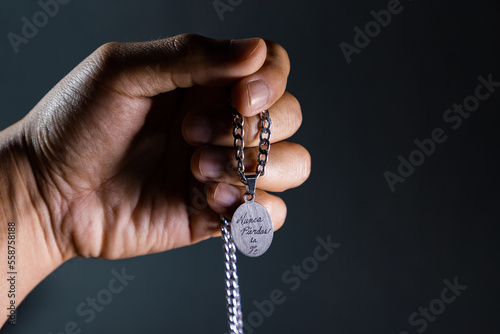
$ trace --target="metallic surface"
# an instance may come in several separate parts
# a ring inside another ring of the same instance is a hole
[[[233,216],[233,224],[221,215],[222,233],[225,261],[227,311],[231,334],[243,334],[243,324],[241,306],[241,298],[239,290],[236,261],[236,246],[244,254],[251,257],[261,256],[271,245],[273,237],[273,225],[269,214],[263,206],[254,202],[257,177],[265,174],[270,149],[271,121],[268,110],[261,112],[261,127],[258,159],[255,174],[246,175],[244,163],[244,119],[231,103],[233,114],[233,131],[235,154],[238,164],[237,168],[241,181],[246,186],[246,193],[244,197],[245,203],[238,208]]]
[[[258,257],[265,253],[272,243],[273,235],[273,224],[270,216],[266,209],[260,204],[250,200],[245,199],[245,203],[240,206],[236,211],[233,216],[231,224],[231,228],[234,241],[239,251],[245,255],[251,257]]]
[[[266,110],[261,113],[261,127],[259,147],[259,152],[256,171],[255,170],[256,178],[265,175],[265,171],[269,156],[271,131],[271,126],[272,124],[268,110]],[[232,105],[233,115],[233,128],[234,146],[236,150],[236,159],[238,163],[237,169],[241,179],[242,183],[246,185],[247,181],[245,173],[244,158],[244,150],[245,146],[244,137],[244,117],[240,115],[238,111]]]
[[[241,308],[241,300],[239,288],[236,261],[237,261],[236,254],[236,248],[231,233],[231,228],[228,220],[221,216],[223,248],[224,252],[226,291],[226,298],[229,327],[232,334],[243,334],[243,320]]]

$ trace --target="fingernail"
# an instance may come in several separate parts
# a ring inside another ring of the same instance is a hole
[[[269,89],[267,85],[261,80],[254,81],[250,81],[247,85],[250,107],[252,111],[259,111],[263,106],[267,104],[269,97]]]
[[[186,135],[191,143],[208,143],[211,137],[212,131],[211,124],[208,118],[201,116],[194,116],[186,119]]]
[[[220,176],[224,168],[223,162],[225,161],[225,157],[223,155],[219,150],[209,148],[205,148],[202,152],[200,156],[199,167],[201,175],[206,178],[216,178]]]
[[[230,45],[230,57],[242,60],[249,58],[253,53],[256,49],[260,43],[260,38],[249,38],[247,39],[235,40],[231,40]]]
[[[220,183],[217,188],[214,195],[214,198],[217,204],[224,207],[230,207],[235,205],[240,199],[240,194],[237,188],[228,184]]]

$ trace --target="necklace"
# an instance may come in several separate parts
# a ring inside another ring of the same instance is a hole
[[[237,169],[241,181],[246,188],[246,192],[243,197],[244,203],[240,205],[230,221],[221,215],[221,226],[225,265],[226,297],[228,320],[231,334],[243,334],[243,319],[241,307],[241,297],[238,282],[236,248],[245,255],[251,257],[257,257],[265,253],[271,244],[273,237],[273,225],[269,214],[263,206],[255,201],[256,182],[259,177],[264,175],[269,155],[271,130],[271,121],[268,110],[262,111],[261,116],[259,151],[255,173],[247,174],[244,165],[244,118],[231,104],[233,112],[233,128],[234,146],[236,150]]]

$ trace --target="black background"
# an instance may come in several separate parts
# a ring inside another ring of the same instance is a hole
[[[455,130],[442,119],[446,110],[474,93],[480,75],[500,82],[499,47],[500,7],[498,1],[401,1],[402,10],[348,64],[338,44],[345,42],[353,45],[355,25],[362,28],[373,19],[369,11],[386,9],[388,1],[285,1],[243,0],[220,19],[211,1],[132,0],[110,1],[69,1],[16,55],[7,37],[8,32],[21,33],[22,16],[30,19],[40,8],[36,1],[4,0],[0,3],[0,129],[20,120],[63,76],[100,45],[109,41],[143,41],[190,32],[221,38],[266,37],[285,46],[293,63],[288,90],[300,100],[304,115],[303,127],[292,139],[308,148],[313,158],[313,175],[303,187],[282,194],[289,207],[287,223],[276,235],[271,250],[259,259],[238,258],[245,321],[257,321],[255,301],[267,300],[272,290],[280,289],[286,298],[253,332],[258,333],[370,333],[385,334],[414,333],[425,328],[408,323],[410,315],[440,298],[446,279],[468,287],[426,327],[424,333],[498,333],[499,296],[498,281],[499,166],[498,162],[500,87]],[[221,244],[217,238],[194,246],[145,257],[116,261],[74,259],[68,262],[43,281],[19,307],[17,327],[5,326],[0,333],[61,333],[68,321],[76,321],[83,333],[218,333],[227,332]],[[383,175],[387,171],[397,173],[399,154],[406,158],[417,148],[413,140],[429,138],[434,128],[442,128],[448,138],[392,192]],[[105,288],[112,275],[112,268],[137,277],[88,325],[76,312],[76,306]],[[282,280],[283,274],[313,255],[319,239],[329,237],[341,246],[292,292],[292,284]]]

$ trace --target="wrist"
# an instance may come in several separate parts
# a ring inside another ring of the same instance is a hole
[[[0,294],[0,309],[4,310],[14,301],[16,308],[30,291],[48,275],[66,260],[56,243],[50,211],[39,190],[40,183],[31,166],[30,162],[29,151],[23,138],[22,124],[18,123],[0,133],[0,272],[2,278],[9,272],[16,272],[15,289],[13,294]],[[5,280],[0,280],[0,291],[9,291],[10,283]],[[6,319],[1,312],[0,317],[0,327]],[[16,240],[12,243],[8,240]]]

